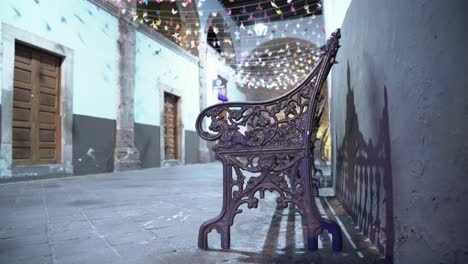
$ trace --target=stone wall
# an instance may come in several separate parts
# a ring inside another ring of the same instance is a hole
[[[468,263],[468,241],[463,231],[468,220],[467,210],[468,188],[468,142],[465,135],[468,128],[468,92],[467,57],[468,37],[466,33],[468,2],[462,0],[448,1],[399,0],[394,1],[352,0],[342,27],[342,44],[333,73],[332,106],[333,136],[336,146],[337,195],[351,214],[358,225],[390,262],[399,263]]]

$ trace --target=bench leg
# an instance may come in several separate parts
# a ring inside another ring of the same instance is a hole
[[[308,249],[313,251],[318,249],[318,243],[319,235],[323,230],[327,230],[330,235],[331,233],[332,239],[332,247],[334,251],[342,251],[342,236],[341,229],[338,224],[333,221],[326,219],[322,219],[323,223],[319,226],[308,226],[307,240],[308,244]]]
[[[310,218],[306,220],[307,230],[307,247],[310,251],[314,251],[318,249],[318,232],[320,228],[320,226],[316,224],[313,224],[314,222],[316,223],[316,219],[310,219]]]
[[[326,229],[332,236],[332,247],[334,251],[341,251],[342,249],[342,234],[341,229],[337,223],[333,221],[327,219],[323,219],[324,223],[323,225],[323,229]]]
[[[259,191],[259,195],[261,199],[264,199],[265,197],[265,189],[260,189]]]
[[[318,249],[318,236],[315,236],[313,230],[308,230],[308,240],[307,242],[308,248],[310,251],[314,251]]]
[[[308,249],[313,251],[318,249],[318,243],[319,235],[323,230],[327,230],[332,237],[332,247],[334,251],[342,251],[342,236],[341,229],[337,223],[331,220],[321,217],[317,210],[313,209],[316,206],[313,204],[314,198],[313,192],[309,197],[311,197],[308,203],[305,203],[312,205],[312,208],[307,208],[304,213],[305,223],[307,226],[307,235]]]
[[[230,226],[228,221],[223,219],[223,217],[217,217],[213,219],[208,221],[207,221],[200,226],[199,232],[198,247],[201,249],[208,249],[208,234],[214,229],[220,234],[221,238],[221,249],[230,249]]]
[[[231,167],[225,164],[223,166],[223,181],[224,185],[223,196],[223,205],[221,213],[216,217],[203,223],[200,227],[199,232],[198,247],[201,249],[208,249],[208,234],[214,229],[220,234],[221,238],[221,249],[230,249],[230,219],[232,214],[233,214],[231,206],[232,197],[231,194],[231,187],[232,175]]]
[[[222,230],[221,237],[221,248],[224,249],[229,249],[230,247],[230,227],[228,223]]]
[[[314,251],[318,249],[318,235],[320,231],[321,224],[319,216],[315,214],[312,208],[308,208],[308,203],[304,203],[303,218],[303,225],[307,228],[306,239],[307,247],[310,251]],[[311,197],[313,197],[313,194],[310,194]]]

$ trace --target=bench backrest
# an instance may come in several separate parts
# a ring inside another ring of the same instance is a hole
[[[321,47],[321,54],[310,74],[297,86],[289,92],[275,99],[261,102],[238,102],[224,103],[211,106],[202,111],[197,120],[196,127],[198,134],[205,140],[218,140],[214,150],[221,148],[225,151],[229,149],[235,151],[244,148],[297,148],[310,147],[311,141],[315,136],[321,112],[316,109],[320,107],[321,95],[321,89],[333,64],[339,47],[340,33],[339,29],[334,32],[325,45]],[[203,122],[207,117],[210,121],[208,125],[204,127]]]

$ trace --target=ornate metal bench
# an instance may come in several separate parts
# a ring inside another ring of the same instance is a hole
[[[221,236],[221,246],[224,250],[230,247],[230,227],[233,223],[235,215],[243,212],[239,207],[244,204],[249,208],[256,208],[258,204],[257,192],[262,198],[266,190],[278,192],[277,206],[284,209],[290,204],[295,205],[302,216],[304,225],[307,229],[308,249],[315,250],[318,246],[318,235],[325,229],[332,235],[332,248],[338,252],[342,247],[341,230],[335,222],[322,218],[314,203],[314,197],[317,193],[312,175],[313,165],[313,142],[320,115],[317,110],[321,98],[320,91],[335,60],[339,46],[340,32],[338,28],[321,49],[321,54],[312,71],[303,82],[294,89],[277,99],[262,102],[224,103],[211,106],[203,110],[196,120],[196,129],[201,138],[210,141],[217,141],[213,148],[217,159],[223,163],[224,188],[222,210],[218,216],[203,223],[200,227],[198,245],[200,249],[208,249],[207,235],[215,228]],[[209,122],[205,130],[204,119]]]

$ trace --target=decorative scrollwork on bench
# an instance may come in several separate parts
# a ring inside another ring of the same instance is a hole
[[[206,140],[219,140],[216,147],[229,148],[281,146],[301,145],[304,141],[307,116],[309,113],[311,92],[316,89],[311,83],[301,89],[287,95],[279,100],[275,100],[266,104],[236,103],[226,103],[207,108],[199,117],[197,121],[197,129],[201,137]],[[202,121],[206,118],[209,122],[208,131],[203,130]]]
[[[228,157],[232,176],[232,180],[229,185],[229,196],[231,207],[227,212],[230,212],[228,218],[231,224],[236,214],[241,213],[242,209],[238,209],[241,205],[246,204],[248,208],[257,208],[259,199],[254,196],[259,192],[270,191],[276,191],[279,196],[276,200],[278,208],[286,208],[288,204],[295,204],[298,208],[297,212],[302,213],[304,206],[304,178],[299,170],[302,156],[298,155],[280,154],[275,156],[267,155],[260,155],[247,157],[231,156]]]

